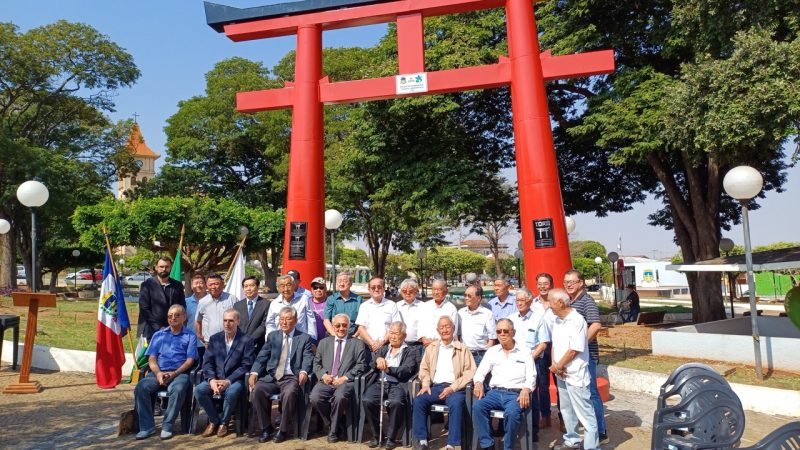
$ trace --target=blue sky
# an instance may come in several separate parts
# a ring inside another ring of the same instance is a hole
[[[206,26],[202,0],[172,0],[132,2],[89,0],[0,0],[0,21],[11,21],[24,30],[62,19],[89,24],[131,53],[142,74],[133,88],[121,90],[115,100],[117,111],[110,115],[116,120],[131,118],[136,113],[144,136],[149,146],[164,157],[166,137],[163,130],[167,119],[176,112],[178,102],[203,93],[205,85],[204,76],[216,62],[228,57],[239,56],[263,62],[269,68],[296,45],[293,37],[235,43]],[[598,218],[588,213],[575,216],[577,227],[571,238],[596,240],[604,244],[609,251],[617,249],[618,235],[622,233],[622,253],[661,257],[673,255],[677,251],[671,232],[647,225],[646,215],[662,207],[657,201],[636,204],[630,212]],[[762,245],[777,241],[800,241],[796,224],[800,218],[797,205],[800,194],[800,168],[790,169],[786,192],[779,194],[771,192],[760,209],[750,214],[753,245]],[[385,26],[378,25],[323,33],[325,47],[350,46],[371,46],[385,33]],[[275,1],[217,0],[222,4],[240,7],[255,6],[279,2]],[[740,245],[743,241],[741,227],[736,227],[727,235]],[[512,235],[505,240],[514,247],[519,236]],[[516,172],[512,170],[506,173],[512,178]],[[625,180],[608,180],[617,183]]]

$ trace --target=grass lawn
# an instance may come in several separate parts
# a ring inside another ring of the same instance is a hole
[[[96,345],[97,323],[97,300],[68,300],[58,299],[56,308],[40,308],[38,316],[37,327],[36,344],[62,348],[94,351]],[[11,297],[0,297],[0,314],[14,314],[20,316],[20,340],[23,340],[28,316],[27,308],[13,307]],[[137,302],[125,302],[132,326],[133,340],[135,345],[136,326],[139,308]],[[126,351],[130,351],[126,337],[124,344]]]

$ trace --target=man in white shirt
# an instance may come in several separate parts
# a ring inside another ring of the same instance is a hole
[[[539,391],[545,388],[549,389],[549,383],[544,384],[549,376],[549,361],[544,361],[546,350],[551,339],[548,325],[545,316],[544,308],[539,304],[534,303],[533,294],[526,288],[519,288],[516,293],[516,303],[517,311],[510,316],[517,334],[516,341],[530,352],[535,364],[537,373],[537,387],[534,392],[532,409],[533,419],[533,435],[537,434],[540,426],[539,421],[540,410],[539,397]],[[550,411],[549,397],[548,395],[547,416],[549,422]]]
[[[395,302],[387,300],[384,295],[385,291],[385,287],[384,280],[379,277],[373,277],[368,281],[368,286],[371,299],[362,303],[359,308],[359,312],[356,321],[358,328],[358,335],[367,345],[372,352],[375,352],[387,342],[389,326],[392,322],[401,320]]]
[[[397,303],[397,308],[402,320],[406,326],[406,335],[405,342],[408,346],[415,347],[419,352],[421,357],[422,344],[419,339],[419,327],[420,323],[423,319],[424,309],[424,303],[416,298],[419,291],[418,283],[413,279],[407,279],[401,282],[399,290],[401,298]]]
[[[213,273],[207,277],[207,284],[208,294],[199,301],[197,306],[195,327],[197,332],[198,340],[202,340],[203,344],[207,345],[210,336],[223,331],[223,313],[229,309],[232,309],[234,304],[238,299],[223,291],[224,285],[222,278],[219,274]]]
[[[599,444],[598,426],[590,396],[590,388],[589,353],[587,335],[587,324],[582,315],[572,308],[569,294],[564,289],[552,289],[548,295],[550,305],[556,317],[552,333],[553,342],[551,371],[556,377],[560,401],[560,408],[566,430],[563,443],[554,447],[560,450],[580,448],[580,435],[578,431],[578,420],[584,427],[584,437],[583,448],[589,450],[597,449]]]
[[[448,291],[447,285],[445,281],[441,279],[435,279],[431,285],[431,291],[432,299],[424,303],[425,307],[423,313],[423,318],[420,322],[419,335],[422,342],[426,347],[435,340],[440,338],[437,329],[439,317],[448,316],[454,324],[456,331],[458,328],[458,315],[457,308],[446,298]]]
[[[296,310],[298,321],[295,327],[300,331],[310,335],[313,341],[316,341],[316,322],[313,310],[310,310],[308,300],[303,296],[296,293],[297,284],[293,277],[289,275],[284,275],[277,278],[276,285],[280,295],[271,302],[269,308],[265,322],[266,330],[266,335],[279,328],[279,322],[280,310],[285,307],[291,307]]]
[[[534,360],[537,371],[537,378],[538,404],[541,417],[539,428],[546,428],[551,426],[551,407],[549,367],[551,363],[551,358],[552,342],[548,342],[547,346],[539,358]],[[549,332],[551,333],[555,318],[555,316],[549,306],[548,294],[549,290],[553,288],[553,277],[549,273],[543,272],[536,275],[536,285],[539,295],[534,298],[531,308],[537,311],[544,311],[544,318]]]
[[[286,275],[292,276],[295,282],[296,290],[295,294],[300,295],[306,298],[306,300],[310,300],[312,297],[311,291],[305,288],[301,284],[301,276],[299,270],[289,270]]]
[[[487,308],[480,305],[482,297],[482,288],[477,285],[470,285],[465,291],[464,295],[466,306],[462,308],[458,311],[459,323],[459,333],[461,340],[470,350],[475,360],[476,364],[479,364],[488,348],[494,345],[497,337],[495,332],[496,324],[491,311]]]
[[[516,344],[514,323],[508,318],[498,320],[496,327],[499,345],[491,347],[486,353],[474,376],[474,395],[476,399],[472,406],[473,420],[479,440],[478,444],[481,449],[494,449],[494,440],[491,433],[489,415],[491,410],[504,410],[504,437],[503,442],[505,450],[512,450],[517,440],[517,431],[526,411],[531,405],[531,393],[536,387],[536,372],[531,354],[524,346]],[[484,380],[489,373],[492,374],[488,392],[484,394]],[[533,435],[532,441],[538,441],[537,435]]]

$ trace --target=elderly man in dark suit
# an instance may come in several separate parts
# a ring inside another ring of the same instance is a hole
[[[373,436],[367,445],[371,448],[375,448],[382,444],[386,449],[391,450],[397,447],[397,433],[409,407],[406,383],[418,373],[420,356],[418,348],[406,345],[406,326],[404,322],[397,321],[390,324],[388,334],[388,343],[377,351],[375,360],[369,363],[374,372],[368,381],[370,383],[365,392],[362,401],[366,414],[366,418]],[[389,418],[385,442],[379,442],[378,438],[380,434],[378,428],[381,411],[381,388],[388,403],[388,412]],[[410,427],[411,423],[405,425]]]
[[[295,328],[298,320],[296,310],[288,305],[279,311],[279,329],[271,332],[267,337],[264,345],[256,358],[249,377],[249,386],[253,393],[252,400],[261,434],[258,440],[261,444],[269,441],[272,428],[270,423],[271,413],[271,405],[270,396],[280,393],[281,411],[279,418],[279,430],[274,437],[276,444],[285,441],[288,433],[297,419],[297,403],[301,392],[301,388],[308,380],[308,375],[311,371],[313,358],[311,337]]]
[[[350,325],[350,317],[346,314],[339,314],[333,317],[332,324],[335,335],[324,338],[319,344],[317,353],[314,358],[314,373],[319,380],[311,392],[310,401],[315,410],[319,413],[329,430],[327,441],[333,443],[338,442],[339,421],[350,406],[354,393],[354,379],[366,372],[368,354],[366,345],[361,340],[348,337],[348,332]]]
[[[241,318],[239,328],[251,338],[255,346],[255,354],[259,352],[265,341],[266,327],[265,322],[270,303],[258,294],[258,289],[261,283],[256,277],[248,276],[242,282],[245,298],[235,303],[233,308],[238,311]]]
[[[186,309],[186,305],[183,285],[178,281],[174,280],[169,277],[172,261],[167,257],[159,257],[155,267],[156,277],[145,280],[140,286],[138,331],[138,335],[144,337],[149,341],[155,332],[168,326],[167,313],[171,306],[178,305]]]
[[[253,364],[254,355],[252,339],[238,328],[239,324],[239,312],[233,309],[229,309],[223,313],[223,331],[215,334],[210,337],[202,368],[204,381],[195,388],[194,395],[196,399],[206,412],[210,422],[201,436],[209,437],[215,434],[221,438],[228,434],[229,420],[238,403],[244,387],[243,378]],[[222,418],[218,415],[213,400],[213,395],[224,395]]]

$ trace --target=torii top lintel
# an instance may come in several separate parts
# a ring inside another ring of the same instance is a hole
[[[238,9],[206,2],[207,21],[212,28],[223,32],[234,41],[240,41],[296,34],[300,25],[317,24],[323,30],[397,21],[399,73],[424,72],[424,48],[422,30],[423,17],[502,7],[503,0],[399,0],[376,3],[366,0],[303,0],[303,1],[245,9]],[[428,89],[426,93],[408,94],[402,96],[426,95],[477,89],[494,88],[508,85],[512,81],[509,59],[501,56],[499,63],[433,72],[428,74]],[[587,76],[614,72],[613,50],[603,50],[563,56],[552,56],[548,50],[540,54],[543,79],[548,80]],[[397,98],[394,77],[388,77],[330,83],[327,77],[320,80],[320,101],[328,104]],[[289,82],[285,88],[237,93],[237,109],[243,113],[288,108],[294,104],[293,86]]]

